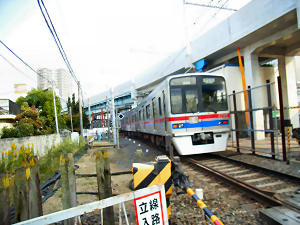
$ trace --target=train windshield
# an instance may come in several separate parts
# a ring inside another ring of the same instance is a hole
[[[174,78],[170,80],[171,105],[171,109],[173,114],[189,113],[204,112],[213,112],[229,110],[228,109],[225,82],[224,77],[208,76],[190,76],[184,77]]]

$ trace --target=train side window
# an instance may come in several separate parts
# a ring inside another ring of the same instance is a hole
[[[161,102],[161,98],[159,96],[158,101],[159,114],[161,117],[162,113]]]
[[[146,106],[146,118],[149,119],[150,117],[150,104]]]

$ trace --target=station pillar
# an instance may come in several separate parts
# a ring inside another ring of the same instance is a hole
[[[265,83],[260,75],[259,67],[258,56],[250,51],[245,50],[244,53],[245,78],[246,79],[247,87],[249,84],[252,88],[259,85]],[[259,88],[261,89],[256,89],[252,91],[251,90],[252,102],[252,107],[253,109],[262,107],[261,96],[265,95],[264,88]],[[264,117],[263,110],[255,110],[257,111],[253,111],[253,116],[254,130],[264,130]],[[255,140],[261,140],[265,138],[265,133],[262,131],[255,131]]]
[[[299,126],[299,117],[298,108],[296,108],[298,105],[297,89],[296,68],[295,57],[287,56],[279,56],[278,59],[278,68],[279,76],[281,77],[283,102],[284,110],[284,115],[285,119],[289,119],[291,122],[294,128]]]

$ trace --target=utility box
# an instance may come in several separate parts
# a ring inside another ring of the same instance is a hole
[[[170,219],[171,214],[170,203],[170,197],[172,193],[172,189],[171,166],[171,161],[167,156],[163,155],[157,157],[155,162],[137,163],[133,163],[133,186],[135,190],[136,190],[154,185],[159,184],[164,184],[166,194],[167,206],[168,218]]]

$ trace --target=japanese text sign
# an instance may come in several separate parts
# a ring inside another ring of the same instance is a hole
[[[158,191],[153,193],[143,196],[134,199],[135,208],[137,223],[137,225],[165,225],[164,220],[164,216],[168,215],[164,215],[163,211],[162,200],[161,192],[159,191]]]

